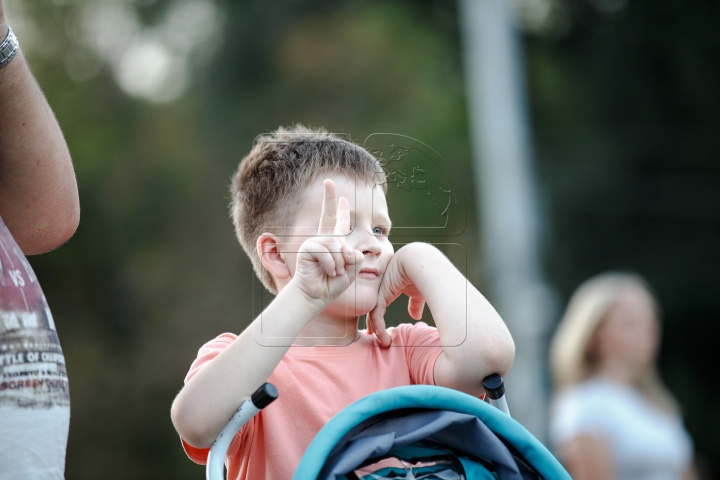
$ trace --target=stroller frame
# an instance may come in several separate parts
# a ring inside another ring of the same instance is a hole
[[[249,398],[243,402],[220,432],[211,446],[206,465],[206,480],[224,480],[224,462],[227,451],[234,436],[246,422],[275,400],[278,396],[278,391],[271,383],[266,382]],[[505,396],[504,382],[498,374],[492,374],[484,379],[483,384],[489,403],[505,414],[510,415]]]

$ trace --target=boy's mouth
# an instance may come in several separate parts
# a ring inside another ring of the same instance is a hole
[[[377,269],[371,268],[364,268],[359,271],[358,276],[358,277],[369,278],[375,278],[379,275],[379,271]]]

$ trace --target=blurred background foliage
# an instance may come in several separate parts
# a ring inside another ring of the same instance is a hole
[[[5,0],[7,15],[65,133],[75,163],[82,205],[81,225],[72,240],[53,253],[31,258],[56,319],[72,385],[72,416],[66,478],[203,478],[203,469],[185,458],[169,419],[169,407],[199,346],[223,331],[240,332],[251,319],[253,272],[235,239],[227,208],[229,178],[257,135],[296,121],[348,133],[360,143],[372,132],[392,132],[411,136],[437,149],[457,177],[468,200],[468,227],[463,242],[468,251],[469,277],[481,288],[485,281],[479,260],[463,75],[456,5],[450,0],[383,1],[77,0]],[[545,267],[562,305],[581,280],[608,268],[630,269],[645,275],[656,289],[664,309],[665,333],[660,361],[664,378],[681,402],[706,478],[720,478],[720,398],[714,353],[720,332],[720,134],[720,3],[700,0],[514,0],[523,37],[537,171],[545,217]]]

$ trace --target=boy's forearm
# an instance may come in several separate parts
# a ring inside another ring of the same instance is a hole
[[[202,448],[210,445],[232,414],[246,398],[268,379],[287,351],[290,345],[310,319],[323,309],[324,305],[308,300],[300,291],[289,284],[260,315],[243,332],[235,341],[196,374],[185,386],[174,401],[171,412],[173,423],[180,436],[194,446]],[[283,338],[282,346],[269,346],[261,344],[260,339],[274,336]]]
[[[471,389],[480,391],[482,378],[494,372],[504,376],[511,366],[514,358],[514,344],[506,326],[494,308],[440,250],[428,244],[414,243],[401,248],[397,254],[404,256],[400,260],[407,275],[422,294],[437,326],[443,348],[443,354],[436,365],[436,378],[451,378],[461,383],[456,385],[444,385],[465,390]]]

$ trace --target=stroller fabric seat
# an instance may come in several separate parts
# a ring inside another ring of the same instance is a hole
[[[379,391],[361,399],[342,410],[323,427],[308,447],[294,475],[293,480],[416,479],[436,480],[495,479],[503,480],[550,479],[570,480],[570,476],[546,448],[516,421],[478,398],[447,388],[423,385],[413,385]]]

